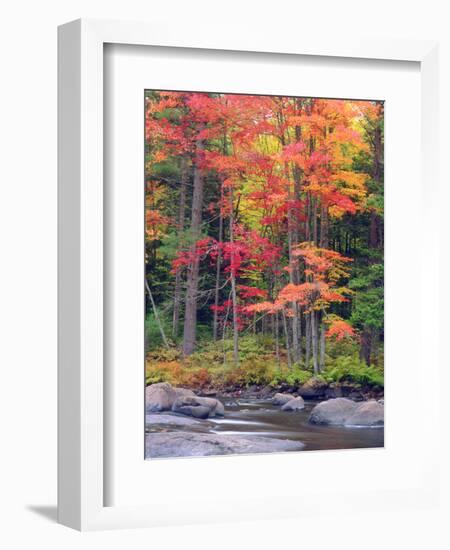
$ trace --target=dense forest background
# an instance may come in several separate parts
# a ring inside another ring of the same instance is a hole
[[[148,382],[166,381],[195,387],[254,384],[304,383],[311,377],[383,386],[383,177],[384,171],[383,102],[288,97],[179,92],[146,91],[145,98],[146,262],[146,373]]]

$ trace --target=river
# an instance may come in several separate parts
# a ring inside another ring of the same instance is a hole
[[[200,421],[196,427],[191,425],[181,426],[160,425],[156,423],[147,427],[148,433],[178,431],[186,431],[228,435],[251,436],[261,436],[302,442],[305,446],[303,450],[319,450],[369,448],[384,447],[384,427],[368,428],[349,428],[338,426],[330,426],[312,425],[307,421],[312,408],[319,402],[315,401],[305,401],[305,408],[298,412],[287,412],[281,411],[280,407],[273,405],[270,400],[235,398],[217,396],[225,405],[226,412],[224,417],[211,418],[206,421]]]

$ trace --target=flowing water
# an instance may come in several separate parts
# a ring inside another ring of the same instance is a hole
[[[270,401],[251,399],[238,399],[220,398],[225,405],[227,415],[223,418],[214,418],[214,427],[210,430],[214,433],[223,434],[255,435],[302,441],[305,445],[305,450],[343,449],[384,447],[384,427],[368,428],[349,428],[338,426],[327,426],[313,425],[308,422],[309,414],[318,401],[305,401],[305,407],[302,411],[294,412],[287,412],[281,411],[280,407],[272,405]]]
[[[321,450],[384,447],[384,427],[364,428],[348,428],[340,426],[330,426],[312,425],[307,421],[312,408],[319,402],[315,401],[305,401],[305,407],[302,411],[294,412],[283,412],[279,406],[275,406],[268,400],[233,398],[218,396],[225,406],[226,411],[225,416],[212,418],[207,421],[200,421],[197,425],[175,426],[161,425],[156,422],[151,425],[147,424],[147,432],[172,431],[188,431],[229,435],[253,435],[300,441],[305,445],[304,450]]]

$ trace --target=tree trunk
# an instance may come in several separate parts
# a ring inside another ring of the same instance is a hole
[[[380,219],[377,213],[372,209],[370,216],[369,242],[369,248],[379,248],[379,236],[380,234],[379,229],[379,225]]]
[[[286,161],[284,165],[284,171],[286,180],[288,187],[288,196],[289,206],[287,218],[288,224],[288,242],[289,268],[289,280],[291,284],[297,284],[297,268],[294,261],[293,254],[293,248],[298,242],[298,227],[297,218],[293,204],[297,196],[300,192],[300,174],[295,166],[292,172],[294,183],[292,187],[289,165]],[[298,326],[299,320],[297,304],[291,301],[292,317],[291,323],[292,329],[292,348],[293,362],[298,362],[301,357],[301,351]],[[289,135],[285,135],[284,130],[280,130],[280,140],[283,148],[289,143]],[[279,115],[280,124],[284,122],[284,115],[281,107]],[[300,130],[298,126],[296,132],[296,136],[300,137]]]
[[[276,312],[272,317],[273,327],[273,331],[275,339],[275,349],[277,361],[278,366],[280,363],[279,342],[279,337],[278,316],[278,312]]]
[[[313,366],[314,374],[315,376],[319,374],[318,348],[318,332],[317,313],[314,309],[311,312],[311,334],[312,344]]]
[[[309,314],[305,314],[305,368],[308,369],[309,367],[310,360],[311,354],[311,313],[307,313]]]
[[[320,236],[320,248],[328,248],[329,244],[328,231],[328,210],[326,206],[322,205],[321,209],[321,213]]]
[[[292,339],[293,361],[298,362],[301,357],[301,353],[299,333],[299,320],[297,304],[294,300],[292,303],[291,301],[292,315]],[[289,280],[291,284],[296,284],[295,270],[292,252],[293,229],[291,216],[288,217],[291,218],[291,222],[288,221],[288,247],[290,267],[289,274]]]
[[[365,361],[368,367],[371,363],[372,334],[370,330],[365,327],[362,332],[361,337],[360,359]]]
[[[179,203],[178,220],[178,228],[179,236],[183,234],[184,229],[186,202],[186,194],[188,175],[188,169],[187,160],[184,156],[182,160]],[[177,338],[178,335],[181,299],[182,281],[182,272],[181,268],[177,268],[175,279],[174,300],[172,326],[172,332],[173,338]]]
[[[311,195],[308,191],[306,197],[306,204],[305,206],[306,210],[305,231],[305,238],[306,242],[310,242],[311,240],[311,227],[310,223],[311,219]]]
[[[319,317],[321,317],[320,326],[320,346],[319,367],[319,372],[323,372],[323,371],[325,367],[325,355],[326,347],[325,330],[325,326],[323,322],[322,316]]]
[[[183,352],[186,356],[192,354],[195,348],[196,340],[197,308],[197,302],[199,271],[199,258],[196,252],[196,242],[199,238],[201,233],[203,194],[203,178],[200,166],[200,159],[204,146],[203,140],[196,140],[196,151],[194,167],[193,192],[190,230],[192,242],[191,249],[192,259],[188,267],[187,274],[184,327],[183,344]],[[203,125],[199,125],[198,131],[202,131]]]
[[[239,363],[238,336],[238,319],[237,304],[236,281],[236,275],[234,267],[234,253],[233,249],[234,237],[234,215],[233,192],[232,187],[230,190],[230,207],[229,230],[229,238],[231,246],[230,248],[231,252],[230,257],[231,268],[230,272],[231,278],[231,288],[233,315],[233,356],[234,362],[237,366]]]
[[[318,247],[318,226],[317,222],[318,204],[318,198],[314,196],[313,201],[313,213],[312,211],[313,219],[313,237],[314,245]]]
[[[284,332],[285,334],[286,348],[288,367],[290,369],[292,368],[291,351],[289,338],[289,334],[287,322],[285,312],[286,311],[282,310],[282,316]]]

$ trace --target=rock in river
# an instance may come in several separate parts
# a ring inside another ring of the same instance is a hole
[[[224,412],[225,412],[223,404],[218,400],[214,398],[203,397],[199,397],[195,396],[181,396],[176,399],[173,404],[172,409],[175,412],[196,417],[197,418],[206,418],[216,416],[224,416]]]
[[[353,414],[345,420],[345,425],[348,426],[362,427],[369,426],[380,426],[384,425],[384,406],[375,400],[372,400],[359,404]]]
[[[354,402],[346,398],[337,398],[324,401],[315,406],[312,411],[309,418],[309,422],[315,424],[338,425],[343,425],[347,419],[354,413],[358,405]]]
[[[174,403],[177,398],[183,396],[195,396],[194,392],[188,389],[182,388],[174,388],[169,383],[163,382],[150,385],[146,387],[146,393],[145,400],[147,412],[158,412],[171,410]]]
[[[305,405],[304,401],[302,397],[297,397],[292,399],[283,405],[281,408],[282,411],[298,411],[304,409]]]
[[[313,408],[309,418],[309,422],[314,424],[337,425],[344,425],[348,427],[359,427],[384,426],[384,406],[374,400],[358,403],[346,398],[337,398],[326,401],[320,403]]]
[[[146,433],[146,458],[180,457],[191,456],[203,456],[237,454],[262,453],[290,451],[299,451],[304,448],[304,444],[300,442],[259,436],[245,436],[221,434],[213,434],[178,432],[168,432],[164,433]]]
[[[291,394],[277,393],[276,393],[273,398],[272,403],[275,405],[284,405],[288,402],[295,398],[295,396]]]

